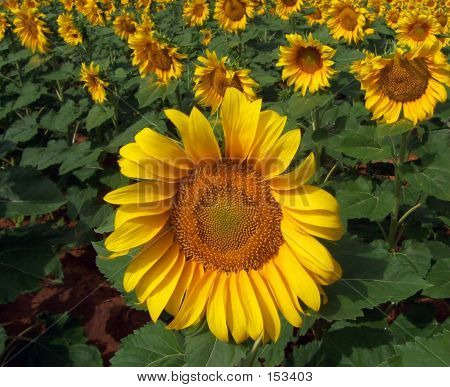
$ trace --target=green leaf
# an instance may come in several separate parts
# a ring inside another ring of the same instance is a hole
[[[235,366],[246,356],[246,351],[244,346],[230,343],[226,343],[219,340],[207,330],[200,333],[186,336],[185,341],[186,367],[212,367]]]
[[[105,122],[114,117],[114,108],[110,107],[106,107],[102,105],[96,104],[91,108],[88,114],[86,120],[86,128],[88,131],[93,129],[101,125]]]
[[[337,71],[348,71],[351,65],[356,61],[364,58],[365,54],[359,50],[350,49],[342,47],[338,47],[336,54],[333,59],[335,62],[335,66],[334,66]]]
[[[135,95],[138,101],[140,109],[141,108],[151,105],[155,101],[164,96],[166,92],[166,88],[162,85],[158,85],[153,78],[149,77],[151,78],[146,78],[142,80],[138,91]]]
[[[162,322],[159,321],[154,324],[149,324],[138,330],[123,339],[119,349],[111,360],[112,366],[132,367],[175,367],[184,365],[185,361],[185,355],[183,351],[183,337],[176,331],[168,330]]]
[[[3,139],[11,141],[15,143],[25,142],[29,140],[34,137],[37,133],[38,129],[38,125],[36,121],[39,114],[38,112],[34,112],[29,115],[23,117],[13,123],[6,132]]]
[[[333,95],[329,94],[319,93],[309,96],[301,96],[297,93],[292,95],[288,102],[288,115],[291,119],[295,119],[310,115],[312,111],[321,107],[333,100]]]
[[[430,297],[439,299],[450,298],[450,258],[443,258],[436,262],[431,269],[426,278],[427,281],[433,285],[424,291],[424,294]]]
[[[67,133],[69,125],[73,123],[76,119],[82,115],[85,111],[88,103],[86,99],[83,99],[77,106],[73,100],[69,100],[62,106],[58,112],[51,110],[42,117],[40,121],[40,125],[45,128],[54,132]]]
[[[44,89],[37,85],[30,82],[26,82],[22,87],[20,94],[13,106],[13,110],[17,110],[30,104],[36,101],[43,93]]]
[[[389,254],[386,246],[379,243],[365,244],[354,238],[345,237],[339,242],[328,246],[331,253],[343,267],[343,279],[325,289],[328,297],[328,303],[323,306],[319,312],[322,317],[328,320],[353,319],[359,316],[363,316],[363,308],[371,309],[387,301],[396,302],[411,296],[420,290],[431,286],[417,274],[417,268],[402,257]]]
[[[99,156],[102,151],[103,150],[99,148],[91,149],[91,145],[89,141],[81,143],[72,145],[66,152],[64,156],[64,160],[60,166],[59,171],[60,175],[62,175],[80,168],[91,169],[99,169],[98,165],[97,160]]]
[[[392,210],[394,203],[394,196],[392,192],[387,190],[383,190],[378,186],[373,189],[371,181],[363,177],[359,177],[354,181],[350,181],[339,185],[337,189],[337,199],[341,206],[341,215],[348,219],[354,219],[367,218],[372,221],[384,219]]]
[[[430,267],[431,259],[431,254],[430,250],[426,244],[413,240],[409,240],[404,242],[401,250],[397,252],[392,252],[393,256],[399,259],[403,259],[411,265],[415,270],[418,275],[423,279],[426,275]]]
[[[449,350],[450,346],[450,331],[444,331],[442,335],[437,335],[431,338],[424,338],[416,337],[413,342],[406,342],[405,344],[395,346],[396,355],[388,359],[388,365],[398,367],[398,366],[419,367],[446,367],[450,366],[450,354]]]
[[[382,138],[386,136],[395,136],[403,133],[409,131],[411,131],[414,127],[413,123],[411,121],[403,119],[396,122],[392,124],[381,124],[377,125],[376,131],[377,137]]]
[[[302,345],[298,347],[294,348],[292,356],[292,366],[297,367],[302,367],[315,366],[317,361],[317,354],[320,349],[321,345],[321,341],[313,340],[315,341],[310,342],[305,345]]]
[[[283,317],[281,320],[282,323],[280,336],[277,342],[275,343],[272,342],[264,345],[258,352],[257,358],[262,360],[262,364],[267,367],[277,366],[283,363],[285,356],[285,349],[288,343],[294,340],[293,332],[293,328]]]
[[[32,215],[39,215],[53,212],[62,206],[66,201],[63,196],[54,183],[49,180],[44,178],[34,170],[28,167],[14,167],[0,173],[0,216],[8,217]]]

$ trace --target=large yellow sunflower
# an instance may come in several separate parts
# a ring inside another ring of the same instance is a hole
[[[227,88],[233,87],[243,92],[246,97],[250,100],[256,99],[256,95],[254,90],[258,85],[249,75],[251,71],[247,69],[233,70],[226,65],[227,57],[218,58],[215,52],[211,52],[207,50],[205,57],[199,57],[198,59],[204,66],[196,65],[194,73],[194,85],[195,96],[201,105],[211,107],[213,113],[217,111],[223,100]]]
[[[130,13],[123,13],[115,18],[113,24],[115,33],[123,40],[127,41],[131,35],[135,33],[137,29],[137,23],[134,18]]]
[[[385,57],[371,55],[353,65],[352,70],[357,78],[361,83],[361,89],[365,91],[366,108],[373,113],[373,119],[389,123],[395,123],[401,116],[415,123],[432,117],[437,102],[446,102],[447,94],[444,85],[450,86],[450,67],[445,57],[440,51],[440,44],[430,46],[425,45],[420,48],[406,53],[400,48],[391,56]]]
[[[0,13],[0,41],[4,38],[6,30],[8,26],[7,20],[6,19],[6,15],[2,13]]]
[[[206,20],[208,19],[209,15],[209,4],[207,0],[189,0],[184,2],[183,11],[183,16],[189,26],[199,26],[203,25]]]
[[[250,102],[239,90],[228,88],[220,112],[225,145],[221,152],[209,121],[195,107],[189,115],[176,110],[165,110],[166,115],[179,130],[184,146],[147,127],[137,134],[134,142],[121,148],[120,153],[123,158],[119,162],[122,174],[140,181],[111,192],[104,197],[107,202],[118,205],[115,221],[115,230],[105,241],[106,248],[116,256],[138,247],[140,251],[126,269],[124,277],[125,291],[135,291],[140,302],[147,304],[153,322],[165,310],[174,317],[168,329],[182,329],[196,324],[205,316],[211,332],[225,342],[232,337],[237,344],[249,338],[277,341],[280,333],[279,311],[292,326],[300,326],[306,306],[316,311],[320,308],[322,287],[341,278],[340,266],[316,237],[332,240],[340,239],[343,231],[338,214],[338,205],[334,197],[322,189],[307,184],[316,171],[314,157],[312,153],[296,169],[284,175],[300,145],[300,130],[293,130],[282,134],[286,119],[271,111],[261,111],[261,100]]]
[[[15,25],[14,31],[20,39],[22,45],[29,49],[34,53],[36,52],[43,53],[47,52],[48,48],[48,41],[45,34],[50,32],[45,23],[42,19],[43,15],[36,12],[35,10],[22,8],[15,11],[14,12],[15,17],[13,21],[14,27]]]
[[[229,32],[237,32],[246,28],[247,18],[253,18],[255,4],[250,0],[217,0],[214,13],[214,18],[217,20],[220,27]]]
[[[280,58],[276,66],[283,66],[282,79],[287,80],[289,86],[293,85],[296,92],[300,87],[303,95],[308,91],[313,94],[319,90],[330,86],[329,80],[336,72],[332,67],[334,63],[332,60],[335,54],[335,50],[328,46],[322,44],[313,38],[311,32],[306,40],[297,34],[285,35],[290,45],[289,47],[283,46],[280,47]]]
[[[330,17],[327,22],[328,27],[334,39],[338,40],[342,38],[350,45],[353,41],[355,44],[363,40],[365,36],[374,32],[373,28],[368,28],[368,24],[372,21],[368,10],[362,7],[359,7],[357,2],[354,0],[342,0],[344,1],[333,0],[329,9],[328,13]]]
[[[415,48],[423,44],[433,45],[437,39],[436,36],[440,31],[439,25],[433,15],[429,14],[425,14],[418,11],[414,12],[407,12],[402,15],[396,30],[397,38],[398,42],[406,44],[412,48]]]
[[[171,47],[165,43],[159,41],[155,38],[138,30],[134,35],[130,36],[128,43],[133,52],[132,55],[133,57],[132,64],[138,67],[142,78],[151,73],[155,73],[159,81],[165,84],[169,82],[171,78],[179,78],[182,72],[183,66],[179,59],[185,58],[185,55],[178,53],[176,47]]]
[[[292,14],[300,11],[303,4],[303,0],[275,0],[276,8],[275,6],[275,11],[276,15],[280,17],[283,20],[288,20],[289,18]]]
[[[105,88],[110,84],[102,80],[99,76],[100,65],[95,65],[92,61],[88,67],[85,63],[82,63],[80,75],[80,80],[85,83],[83,87],[87,88],[94,102],[101,104],[106,100],[106,92]]]
[[[74,24],[71,14],[65,14],[58,15],[57,21],[58,27],[58,32],[64,41],[71,46],[75,46],[80,44],[84,41],[82,35],[78,29]]]

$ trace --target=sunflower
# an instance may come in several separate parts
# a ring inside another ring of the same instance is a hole
[[[437,13],[435,14],[436,20],[439,24],[440,28],[440,34],[443,35],[450,35],[449,13],[442,9],[438,9]],[[438,40],[442,42],[444,47],[446,47],[449,45],[450,39],[449,37],[438,37]]]
[[[254,11],[256,15],[264,15],[266,12],[266,0],[253,0],[254,6]]]
[[[85,16],[89,23],[93,25],[94,26],[103,26],[106,24],[104,18],[102,9],[98,6],[96,0],[83,0],[84,4],[81,11],[80,12]]]
[[[6,30],[8,26],[7,20],[6,19],[6,15],[2,13],[0,13],[0,41],[4,38]]]
[[[401,12],[396,8],[391,8],[387,13],[385,19],[387,24],[390,28],[394,30],[398,28],[400,17],[401,19]]]
[[[276,15],[277,15],[283,20],[288,20],[291,15],[296,12],[300,11],[303,4],[303,0],[275,0],[276,7],[275,10]]]
[[[312,26],[317,24],[321,25],[326,23],[327,16],[326,7],[327,7],[323,0],[319,1],[315,1],[310,4],[314,8],[314,12],[306,15],[306,20],[308,25]]]
[[[226,31],[236,33],[240,30],[245,30],[248,17],[249,19],[253,18],[255,4],[250,0],[217,0],[214,13],[214,17],[218,22],[219,26]]]
[[[257,98],[253,88],[257,88],[257,84],[249,75],[251,70],[243,69],[235,71],[226,66],[227,56],[223,57],[219,60],[215,52],[206,51],[206,57],[199,57],[198,59],[203,65],[196,65],[194,73],[194,85],[195,96],[199,101],[199,103],[205,106],[211,107],[212,112],[216,112],[223,100],[226,90],[231,87],[238,89],[250,100]]]
[[[150,73],[154,73],[160,82],[166,84],[173,78],[179,78],[182,72],[183,66],[179,60],[186,57],[186,56],[177,52],[178,48],[171,47],[165,43],[159,41],[150,35],[146,34],[139,30],[134,35],[130,36],[128,43],[130,48],[133,50],[132,56],[133,56],[132,64],[138,66],[141,76],[144,77]]]
[[[57,19],[58,28],[58,32],[64,41],[71,46],[75,46],[80,44],[84,41],[82,35],[78,29],[74,24],[71,14],[60,14]]]
[[[136,32],[138,24],[130,13],[124,13],[124,14],[117,16],[114,20],[113,24],[115,33],[123,40],[127,41],[131,35],[132,35]]]
[[[115,219],[115,230],[105,241],[106,248],[117,256],[140,246],[140,250],[126,269],[124,276],[125,291],[135,291],[140,302],[146,303],[152,320],[156,321],[164,309],[173,317],[168,329],[184,329],[197,323],[205,316],[211,332],[220,340],[227,341],[232,337],[237,344],[249,338],[277,341],[280,333],[280,312],[292,326],[301,326],[305,306],[317,311],[320,307],[322,287],[340,279],[341,267],[316,237],[332,240],[340,239],[343,231],[338,214],[338,204],[332,195],[320,188],[306,184],[315,173],[315,155],[311,154],[292,172],[282,175],[290,164],[300,144],[300,130],[293,130],[281,135],[287,119],[272,111],[261,111],[261,99],[251,103],[239,90],[228,88],[220,112],[225,144],[222,153],[209,122],[195,107],[189,116],[177,110],[166,110],[165,114],[180,132],[184,148],[174,141],[147,127],[135,136],[135,142],[120,148],[122,158],[119,162],[122,174],[141,181],[111,192],[105,196],[105,201],[119,206]]]
[[[141,10],[148,10],[150,7],[152,3],[152,0],[137,0],[135,5],[136,9]]]
[[[44,21],[40,19],[44,16],[31,9],[21,9],[14,11],[15,17],[13,21],[14,27],[15,25],[14,31],[19,38],[23,46],[29,49],[34,53],[36,52],[43,53],[47,52],[48,48],[48,41],[45,34],[50,32],[46,26]]]
[[[184,2],[183,11],[183,16],[189,26],[199,26],[203,25],[206,20],[208,19],[209,15],[209,3],[205,0],[189,0]]]
[[[202,39],[201,44],[205,46],[208,46],[212,39],[212,31],[209,29],[201,29],[200,32],[202,35]]]
[[[398,48],[392,56],[384,57],[371,55],[352,66],[352,71],[361,83],[361,89],[365,91],[366,108],[373,113],[373,119],[388,123],[395,123],[401,116],[415,123],[432,117],[437,102],[446,102],[447,94],[444,85],[450,86],[450,67],[445,57],[440,51],[440,44],[436,43],[432,46],[423,45],[418,49],[406,52]]]
[[[3,8],[8,10],[12,12],[15,11],[19,10],[20,6],[18,0],[3,0],[2,4],[1,5]]]
[[[63,5],[65,10],[67,11],[71,11],[75,4],[74,0],[59,0],[62,5]]]
[[[412,48],[415,48],[423,44],[433,45],[437,39],[436,36],[440,31],[439,25],[433,15],[421,13],[417,11],[415,12],[408,12],[403,15],[399,22],[398,28],[396,30],[397,38],[398,42],[406,44]]]
[[[358,6],[355,0],[342,0],[344,1],[333,0],[328,13],[330,17],[327,22],[328,27],[334,39],[338,40],[342,38],[350,45],[353,41],[355,44],[364,39],[365,36],[374,32],[373,29],[367,27],[371,20],[369,13],[366,9]]]
[[[84,63],[82,63],[80,75],[80,79],[88,90],[94,102],[101,104],[106,100],[106,92],[105,88],[110,84],[101,79],[99,76],[100,67],[92,62],[88,66]]]
[[[336,51],[330,47],[322,44],[313,38],[311,32],[306,40],[297,34],[285,35],[290,45],[289,47],[283,46],[280,47],[280,58],[276,66],[283,66],[282,79],[287,80],[289,86],[294,85],[294,90],[296,91],[301,88],[302,95],[306,94],[308,89],[310,93],[314,93],[319,90],[330,86],[329,80],[336,72],[332,67],[334,63],[332,60]]]

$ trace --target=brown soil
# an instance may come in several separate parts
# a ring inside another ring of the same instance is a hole
[[[0,306],[0,325],[4,326],[9,336],[18,335],[26,329],[36,323],[36,316],[44,312],[59,314],[69,311],[70,315],[78,320],[84,327],[89,344],[97,346],[101,353],[105,365],[109,365],[109,360],[117,350],[121,339],[149,321],[148,313],[130,308],[125,303],[119,292],[112,288],[98,270],[95,263],[95,252],[90,246],[69,251],[61,257],[64,279],[62,284],[54,285],[49,280],[45,280],[42,288],[39,292],[20,295],[15,302]]]

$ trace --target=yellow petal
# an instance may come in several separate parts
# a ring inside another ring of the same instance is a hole
[[[136,163],[127,159],[123,158],[118,161],[120,169],[121,174],[129,178],[136,179],[160,179],[154,175],[151,171]]]
[[[318,187],[306,185],[303,185],[295,189],[286,191],[279,191],[273,190],[272,193],[274,197],[282,207],[298,210],[307,211],[323,210],[331,212],[338,212],[339,208],[337,200],[330,194],[326,191]]]
[[[147,181],[145,182],[141,182],[125,186],[110,192],[104,197],[104,200],[112,204],[126,204],[149,203],[158,202],[174,196],[177,189],[177,185],[158,181]]]
[[[115,216],[115,221],[114,225],[116,229],[129,220],[140,217],[161,214],[170,210],[172,203],[172,199],[165,199],[167,200],[146,204],[128,204],[120,206],[117,210]]]
[[[192,161],[186,152],[173,140],[155,131],[148,128],[145,128],[135,136],[136,142],[143,151],[149,156],[162,162],[173,166],[174,167],[182,169],[192,169],[193,166]]]
[[[228,277],[227,290],[227,323],[234,339],[238,344],[246,340],[248,336],[247,331],[247,325],[246,316],[243,307],[238,289],[237,281],[237,277],[236,273],[232,272]]]
[[[137,297],[141,303],[146,301],[146,300],[158,285],[163,281],[165,281],[167,274],[175,264],[179,255],[179,244],[172,244],[168,250],[164,254],[147,272],[141,279],[137,285],[135,289]]]
[[[139,252],[128,266],[125,272],[123,281],[124,289],[128,292],[132,291],[140,280],[147,272],[163,255],[173,243],[173,232],[164,232],[158,239],[158,237],[147,246],[143,248],[143,250]]]
[[[153,291],[147,300],[147,306],[151,317],[154,323],[156,322],[166,305],[168,301],[171,297],[176,286],[183,269],[185,261],[185,257],[183,253],[178,255],[177,260],[174,265],[171,269],[167,274],[165,278]]]
[[[228,341],[228,330],[226,320],[226,298],[225,287],[227,276],[223,271],[222,273],[218,274],[211,292],[211,295],[208,301],[207,310],[206,314],[208,325],[212,333],[222,341]]]
[[[193,288],[192,292],[188,292],[180,310],[173,320],[168,326],[169,329],[183,329],[191,325],[197,321],[203,312],[209,297],[212,285],[217,275],[216,270],[210,270],[204,274],[204,275]]]
[[[195,269],[201,267],[191,260],[185,263],[182,273],[175,289],[173,293],[166,306],[166,311],[173,316],[177,314],[180,308],[184,295],[190,284],[194,274]]]
[[[247,331],[249,335],[252,339],[256,340],[262,335],[263,331],[263,321],[261,311],[256,297],[254,291],[247,274],[245,271],[240,271],[237,275],[237,280],[238,288],[242,302],[243,308],[246,315],[247,325]]]
[[[276,306],[272,296],[264,281],[258,272],[254,270],[250,270],[249,274],[261,311],[263,317],[265,330],[269,333],[271,339],[275,342],[277,341],[280,335],[281,325]]]
[[[274,189],[281,190],[287,190],[294,189],[298,187],[307,183],[311,179],[314,174],[316,170],[316,165],[315,160],[314,153],[311,152],[309,156],[295,169],[291,172],[286,174],[274,177],[270,182],[270,186]]]
[[[290,211],[287,209],[283,209],[283,220],[290,224],[290,227],[297,228],[301,229],[302,231],[314,236],[325,239],[334,241],[339,240],[342,236],[344,232],[343,227],[340,225],[338,216],[336,214],[328,212],[330,218],[331,218],[328,222],[324,221],[324,226],[311,225],[308,221],[308,216],[303,217],[296,214],[297,211]],[[303,213],[317,213],[314,211],[303,211]],[[327,223],[333,226],[331,227],[326,227]],[[294,216],[290,215],[294,212]],[[323,216],[318,218],[324,218]],[[314,219],[315,221],[314,217],[309,217]]]
[[[125,251],[140,246],[149,241],[164,227],[169,217],[168,213],[165,213],[157,215],[144,217],[140,218],[132,219],[122,225],[108,236],[105,241],[105,247],[109,250],[114,252]]]
[[[174,109],[165,109],[164,112],[166,116],[174,125],[177,128],[185,146],[184,139],[189,129],[189,116],[182,112],[178,110]]]

